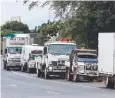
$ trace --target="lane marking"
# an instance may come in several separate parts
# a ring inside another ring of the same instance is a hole
[[[10,84],[9,86],[15,87],[19,85]]]
[[[60,94],[60,93],[48,91],[46,91],[47,93],[56,94]]]
[[[77,86],[86,88],[97,89],[105,91],[109,91],[114,92],[114,90],[103,89],[98,87],[94,87],[82,85],[78,84],[68,83],[56,81],[48,80],[37,78],[29,76],[15,72],[12,70],[11,70],[13,73],[21,76],[30,78],[39,80],[44,81],[55,83],[67,85]]]
[[[89,88],[93,88],[98,89],[96,87],[86,86],[77,84],[67,83],[56,81],[48,80],[37,78],[29,76],[15,72],[12,70],[11,70],[13,73],[21,76],[30,78],[34,79],[38,79],[38,80],[50,82],[55,83],[68,85],[69,84],[70,85],[83,87]]]

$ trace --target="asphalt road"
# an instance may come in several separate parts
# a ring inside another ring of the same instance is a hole
[[[65,80],[59,79],[54,79],[48,80],[37,78],[35,74],[30,74],[17,71],[9,71],[3,70],[3,69],[1,66],[1,98],[73,98],[71,97],[78,98],[115,98],[115,89],[111,90],[112,89],[105,89],[103,83],[90,83],[86,82],[81,83],[69,82]],[[0,64],[2,67],[2,63],[1,61]]]

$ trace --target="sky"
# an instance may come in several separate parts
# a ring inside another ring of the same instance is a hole
[[[0,25],[4,24],[5,22],[9,20],[10,22],[11,18],[11,17],[15,17],[20,16],[21,18],[21,22],[22,22],[28,25],[30,29],[34,29],[36,27],[34,26],[39,26],[43,23],[46,23],[48,21],[49,17],[49,12],[50,14],[50,20],[52,21],[57,20],[55,17],[54,11],[53,10],[49,10],[49,6],[44,7],[46,8],[36,7],[30,11],[28,9],[28,3],[27,5],[23,5],[23,0],[0,0],[0,4],[1,6],[0,10],[1,10],[0,14],[1,14],[0,16],[1,20]],[[39,0],[41,3],[45,1],[46,0]],[[34,0],[29,0],[32,1]],[[19,2],[16,2],[17,1]]]

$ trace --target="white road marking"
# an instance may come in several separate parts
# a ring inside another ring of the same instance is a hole
[[[12,70],[11,70],[13,73],[18,75],[30,78],[34,79],[38,79],[42,81],[52,82],[55,83],[67,85],[69,84],[70,85],[78,86],[88,88],[90,88],[99,89],[95,87],[80,85],[78,84],[67,83],[55,81],[42,79],[29,76],[15,72]]]
[[[48,91],[45,92],[55,94],[60,94],[60,93]]]
[[[70,85],[82,87],[86,88],[97,89],[105,91],[109,91],[114,92],[114,90],[110,90],[96,87],[87,86],[78,84],[68,83],[55,81],[42,79],[29,76],[15,72],[12,70],[11,70],[13,73],[21,76],[30,78],[34,79],[38,79],[38,80],[50,82],[55,83],[67,85]]]
[[[15,87],[19,85],[17,85],[11,84],[8,86],[12,86]]]

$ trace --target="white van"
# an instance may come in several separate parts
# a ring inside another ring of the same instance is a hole
[[[22,47],[21,61],[21,71],[23,72],[27,71],[29,74],[33,69],[33,72],[36,72],[36,57],[40,56],[41,58],[43,51],[43,47],[41,46],[34,45],[36,46],[32,45],[26,45]]]

